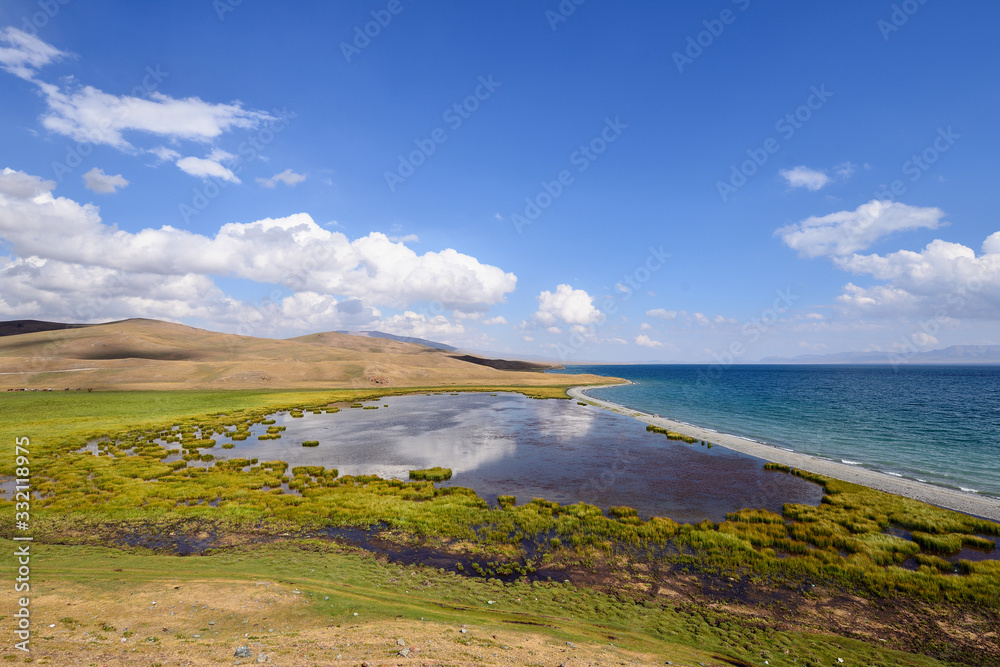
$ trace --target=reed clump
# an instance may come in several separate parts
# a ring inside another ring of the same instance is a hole
[[[695,438],[673,431],[657,426],[651,424],[646,427],[646,431],[665,435],[670,440],[682,441],[688,444],[694,444],[700,441]]]
[[[420,470],[413,470],[409,471],[409,478],[413,480],[422,480],[436,482],[445,481],[451,479],[452,475],[452,471],[450,468],[436,467]]]

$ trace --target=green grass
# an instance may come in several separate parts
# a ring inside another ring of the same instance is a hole
[[[311,441],[303,441],[302,444],[303,447],[317,447],[319,444],[319,442],[314,440],[309,440]]]
[[[301,592],[301,614],[319,624],[366,624],[374,629],[395,619],[431,622],[453,627],[468,626],[471,634],[486,636],[505,629],[526,628],[557,644],[593,642],[605,645],[611,640],[616,647],[653,654],[677,664],[723,664],[720,655],[730,664],[761,665],[766,658],[774,666],[834,665],[839,664],[875,667],[936,667],[945,664],[931,658],[878,647],[853,639],[812,632],[783,631],[764,627],[756,621],[682,602],[661,606],[645,601],[613,596],[563,583],[478,580],[424,567],[402,566],[316,540],[297,540],[292,542],[230,549],[192,559],[95,547],[34,545],[39,594],[55,590],[64,582],[73,584],[75,593],[87,599],[119,600],[136,587],[179,586],[183,589],[202,581],[248,585],[264,581]],[[85,620],[96,629],[98,621]],[[116,632],[109,625],[103,631]]]

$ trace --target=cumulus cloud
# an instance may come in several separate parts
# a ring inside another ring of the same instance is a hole
[[[559,284],[555,292],[543,291],[538,295],[539,308],[534,315],[535,322],[550,328],[560,321],[569,324],[587,325],[599,322],[603,316],[593,305],[593,298],[583,289],[573,289],[569,284]]]
[[[786,180],[791,187],[804,187],[811,191],[817,191],[829,183],[831,179],[824,172],[816,170],[801,165],[793,168],[780,170],[780,173]]]
[[[120,174],[114,175],[107,174],[100,168],[94,167],[83,175],[83,179],[86,187],[96,193],[103,194],[115,193],[117,189],[127,186],[129,182]]]
[[[310,292],[364,300],[366,304],[404,307],[415,301],[434,301],[446,308],[478,312],[503,300],[516,286],[516,276],[451,249],[419,255],[402,243],[394,243],[377,231],[351,241],[342,233],[323,229],[304,212],[283,218],[224,224],[213,237],[165,226],[130,232],[103,224],[97,207],[52,195],[53,182],[6,168],[0,175],[0,236],[18,258],[38,258],[116,271],[178,276],[193,274],[199,276],[226,275],[282,286],[296,292]]]
[[[481,322],[485,325],[507,325],[508,323],[505,317],[501,316],[496,316],[496,317],[485,319]]]
[[[873,200],[852,211],[842,211],[819,217],[810,217],[797,223],[777,229],[775,233],[789,247],[808,257],[849,255],[868,248],[878,240],[895,232],[922,228],[935,229],[939,227],[945,214],[940,208],[911,206],[896,202]]]
[[[15,200],[31,200],[52,190],[56,184],[51,180],[45,180],[39,177],[5,167],[0,174],[0,194]]]
[[[381,320],[378,324],[380,330],[385,332],[416,337],[439,339],[443,342],[447,342],[451,337],[463,334],[465,330],[463,325],[450,322],[445,316],[439,315],[428,317],[424,314],[406,310],[404,313],[395,315],[389,318]]]
[[[838,301],[852,310],[876,315],[929,315],[945,313],[955,316],[1000,319],[1000,232],[995,232],[984,241],[979,256],[973,249],[958,243],[934,240],[919,252],[904,250],[884,255],[853,255],[836,259],[835,264],[846,271],[871,277],[882,283],[868,288],[848,283]]]
[[[676,318],[678,314],[677,311],[669,311],[661,308],[646,311],[646,316],[669,320],[677,319]]]
[[[288,186],[292,187],[305,180],[307,176],[303,174],[299,174],[289,169],[287,169],[268,178],[257,178],[256,182],[263,187],[273,189],[279,183],[283,183]]]
[[[635,339],[635,343],[642,346],[654,349],[664,347],[663,343],[659,341],[650,338],[644,334],[639,334]]]
[[[232,170],[226,167],[219,161],[211,158],[184,157],[176,161],[177,166],[183,171],[188,174],[196,177],[205,178],[213,177],[222,180],[234,183],[241,183],[241,181]]]
[[[301,292],[253,303],[244,302],[226,295],[209,276],[190,274],[173,276],[137,271],[127,271],[62,262],[50,259],[0,257],[0,282],[4,285],[0,297],[0,317],[53,319],[63,321],[89,322],[142,317],[179,321],[193,319],[212,323],[217,328],[245,335],[267,336],[285,333],[340,329],[348,327],[380,328],[380,311],[369,307],[349,307],[355,300],[339,301],[332,296],[309,292]]]

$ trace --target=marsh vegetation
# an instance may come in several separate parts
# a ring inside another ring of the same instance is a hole
[[[615,581],[631,572],[669,571],[775,589],[818,586],[875,600],[904,599],[910,604],[955,605],[995,619],[1000,609],[1000,562],[992,558],[1000,524],[774,464],[760,465],[777,479],[786,474],[822,488],[821,504],[789,503],[778,512],[759,508],[735,510],[719,522],[680,523],[666,516],[644,517],[633,507],[551,502],[540,497],[519,505],[511,494],[500,495],[494,507],[470,489],[434,483],[452,476],[447,468],[412,470],[410,481],[363,475],[340,475],[337,469],[247,458],[219,459],[206,452],[223,435],[235,440],[258,424],[270,429],[267,414],[324,411],[333,403],[370,398],[365,392],[328,392],[320,394],[244,397],[236,394],[201,397],[171,395],[98,402],[85,393],[81,402],[60,402],[54,397],[14,396],[23,414],[33,414],[37,468],[32,509],[37,543],[98,546],[137,532],[149,533],[183,525],[209,526],[218,533],[247,535],[314,534],[353,527],[373,529],[401,544],[422,544],[455,556],[450,571],[483,577],[530,581],[541,572],[601,572]],[[181,444],[185,457],[167,462],[176,451],[163,445]],[[96,440],[96,454],[80,449],[87,440]],[[13,502],[2,500],[3,512],[13,512]],[[663,601],[653,598],[651,609],[660,609]],[[5,410],[2,419],[9,423],[13,411]]]

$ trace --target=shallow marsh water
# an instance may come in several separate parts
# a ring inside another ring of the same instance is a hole
[[[220,448],[229,438],[217,435],[212,453],[219,458],[253,458],[286,461],[290,466],[315,465],[338,469],[341,475],[375,474],[385,478],[407,479],[409,470],[441,466],[453,469],[453,478],[444,484],[469,487],[492,504],[498,495],[514,495],[520,505],[538,496],[564,505],[581,501],[607,508],[622,505],[636,508],[642,516],[666,516],[682,522],[723,521],[726,513],[742,508],[764,508],[780,513],[784,502],[818,504],[823,494],[820,486],[792,476],[762,470],[762,460],[717,447],[684,444],[646,431],[643,423],[593,406],[578,405],[575,401],[530,399],[518,394],[467,393],[456,395],[415,395],[385,398],[364,403],[380,409],[342,408],[339,413],[310,414],[295,419],[285,412],[269,416],[286,429],[279,440],[258,440],[256,436],[266,431],[267,425],[254,425],[250,439],[234,442],[234,449]],[[319,447],[302,447],[302,441],[319,440]]]

